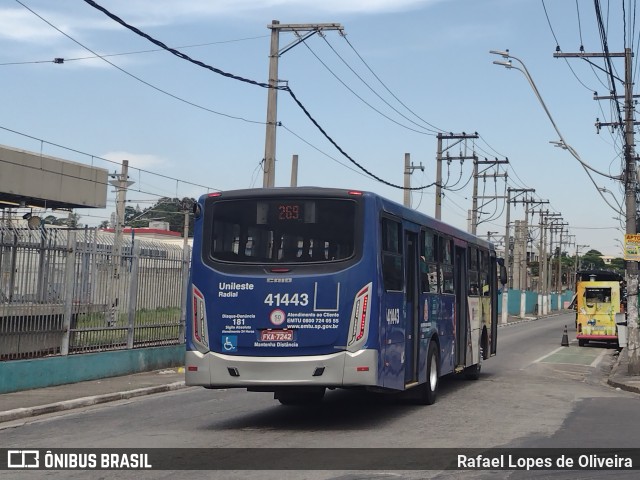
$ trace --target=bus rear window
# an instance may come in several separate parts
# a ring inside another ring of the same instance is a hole
[[[213,205],[211,236],[211,258],[220,261],[239,263],[309,263],[338,261],[350,258],[354,253],[354,235],[356,203],[351,200],[323,199],[268,199],[216,201]]]
[[[585,293],[586,301],[588,302],[609,303],[611,300],[611,288],[605,288],[607,287],[599,288],[591,288],[589,287],[585,289]]]

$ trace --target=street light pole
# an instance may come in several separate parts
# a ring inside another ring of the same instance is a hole
[[[591,175],[589,171],[590,170],[602,176],[616,180],[622,180],[622,176],[614,177],[607,173],[601,172],[586,164],[581,158],[577,151],[566,142],[562,134],[556,124],[526,66],[522,60],[510,54],[508,50],[504,51],[490,50],[490,54],[500,55],[509,61],[493,61],[493,64],[500,65],[508,69],[515,69],[519,71],[524,75],[548,117],[558,135],[560,140],[556,142],[550,142],[566,150],[581,164],[589,178],[596,188],[599,194],[605,203],[616,212],[620,212],[620,209],[611,204],[604,196],[602,192]],[[520,64],[522,68],[513,65],[511,58]]]

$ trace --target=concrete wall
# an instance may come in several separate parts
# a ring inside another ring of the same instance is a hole
[[[509,289],[507,301],[508,303],[508,314],[516,316],[520,315],[521,290]],[[538,299],[537,293],[533,291],[525,291],[525,313],[530,314],[536,314],[536,307]],[[564,304],[570,302],[575,292],[568,290],[562,294],[560,301],[560,310],[566,308]],[[558,305],[558,295],[554,293],[551,297],[551,310],[555,311],[559,310]],[[502,292],[498,291],[498,314],[501,314],[502,310]]]
[[[47,206],[53,208],[66,206],[71,207],[82,207],[105,208],[108,183],[108,170],[90,166],[36,153],[20,150],[5,146],[0,146],[0,156],[2,160],[2,175],[0,175],[0,195],[5,194],[14,200],[24,198],[27,203],[42,201],[47,202]]]
[[[50,357],[31,360],[17,360],[0,362],[0,394],[37,388],[59,385],[147,371],[158,369],[184,365],[185,346],[184,344],[166,347],[158,347],[63,356]]]

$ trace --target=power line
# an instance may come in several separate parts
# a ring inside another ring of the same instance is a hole
[[[548,25],[556,44],[556,52],[560,52],[561,50],[558,39],[552,25],[546,6],[544,0],[541,0],[543,8]],[[592,92],[595,90],[586,85],[580,78],[574,70],[568,60],[564,58],[565,63],[573,75],[580,84],[586,89]],[[579,11],[578,16],[580,35],[581,40],[580,41],[580,50],[584,51],[581,33],[580,20]]]
[[[408,121],[420,128],[425,129],[429,131],[434,135],[438,133],[436,130],[430,129],[423,126],[417,123],[406,116],[393,106],[369,85],[349,64],[335,49],[330,43],[326,37],[327,36],[321,36],[325,42],[333,52],[354,75],[375,95],[384,103],[388,106],[394,111]],[[416,131],[411,129],[409,130]]]
[[[97,58],[102,59],[108,57],[124,56],[149,53],[165,51],[161,48],[156,49],[152,49],[106,54],[82,57],[69,58],[57,57],[53,60],[35,61],[13,62],[0,63],[0,66],[29,64],[50,63],[62,64],[66,62],[88,60]],[[185,49],[222,44],[231,43],[264,38],[269,36],[267,35],[259,35],[261,36],[248,37],[237,39],[218,41],[195,44],[173,47],[174,48]]]
[[[433,186],[435,183],[423,186],[406,188],[400,185],[387,181],[372,173],[346,153],[344,149],[337,144],[319,124],[297,97],[289,86],[278,86],[272,87],[268,83],[260,82],[242,77],[226,72],[197,60],[193,59],[184,53],[169,47],[162,42],[141,31],[141,30],[127,23],[92,0],[83,0],[88,4],[102,12],[110,18],[128,29],[175,55],[187,61],[218,74],[232,79],[264,88],[273,88],[288,92],[290,96],[307,117],[314,125],[338,151],[360,169],[372,178],[382,183],[397,189],[419,190]]]
[[[437,127],[425,120],[417,114],[412,110],[395,95],[386,85],[368,64],[355,48],[343,34],[344,39],[358,57],[372,74],[380,83],[400,104],[417,118],[434,129],[433,132],[438,132],[445,133],[445,131]]]
[[[605,54],[605,63],[607,67],[607,71],[609,76],[610,87],[612,96],[612,103],[616,106],[618,117],[618,123],[623,126],[621,110],[621,107],[617,98],[617,93],[615,81],[614,71],[609,53],[606,29],[604,27],[599,0],[594,0],[599,32],[603,49],[603,53]]]
[[[329,67],[311,48],[306,42],[303,42],[305,46],[312,54],[325,68],[330,73],[350,92],[362,102],[374,111],[390,121],[408,130],[425,135],[429,135],[429,133],[422,131],[420,131],[402,124],[382,112],[368,102],[345,83],[336,73],[332,71]]]
[[[285,125],[281,124],[280,126],[297,138],[321,154],[342,166],[360,175],[364,176],[368,178],[369,177],[360,170],[351,167],[335,158],[311,143],[293,131]]]
[[[248,123],[264,124],[266,122],[251,120],[241,117],[223,113],[202,106],[182,98],[158,87],[136,76],[104,58],[91,49],[75,39],[44,18],[19,0],[14,0],[28,10],[44,22],[73,42],[85,49],[123,73],[153,89],[182,102],[205,111],[229,118],[244,121]]]
[[[55,143],[32,136],[0,125],[0,129],[40,142],[42,144],[46,144],[72,152],[83,155],[87,157],[91,157],[93,166],[93,159],[97,159],[109,163],[116,165],[122,165],[118,162],[104,158],[97,155],[91,154]],[[129,168],[152,175],[184,184],[215,191],[220,191],[220,189],[183,180],[172,177],[136,167],[131,167]],[[146,192],[140,192],[159,196],[158,194]],[[71,175],[60,173],[60,175],[72,177]],[[55,174],[59,172],[51,172]]]
[[[292,90],[288,89],[287,91],[294,100],[303,111],[308,118],[333,146],[344,156],[348,159],[361,170],[372,178],[382,183],[394,188],[410,190],[420,190],[431,187],[436,185],[436,182],[418,187],[410,187],[406,188],[402,186],[389,182],[374,174],[360,164],[344,151],[326,132],[310,114],[301,102],[296,97]]]
[[[147,34],[136,27],[129,24],[116,15],[92,0],[83,0],[88,4],[103,13],[107,16],[121,25],[154,44],[180,58],[201,67],[209,70],[215,73],[232,79],[264,88],[272,88],[268,83],[256,81],[230,73],[209,65],[201,61],[192,58],[186,54],[174,48],[168,46],[164,43]],[[278,87],[275,89],[285,90],[287,87]],[[20,0],[15,0],[20,4]]]

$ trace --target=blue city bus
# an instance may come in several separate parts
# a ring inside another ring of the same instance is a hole
[[[250,391],[272,392],[282,404],[298,404],[322,400],[327,388],[359,388],[379,392],[404,392],[422,405],[435,402],[440,377],[457,372],[477,380],[483,361],[496,353],[498,280],[504,280],[504,270],[491,243],[370,192],[311,187],[225,191],[202,196],[194,207],[195,222],[192,263],[187,313],[185,370],[186,384],[214,388],[245,388]]]

